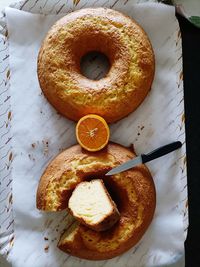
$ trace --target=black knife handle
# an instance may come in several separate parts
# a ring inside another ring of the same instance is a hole
[[[159,148],[154,150],[151,152],[147,154],[142,154],[141,156],[142,158],[142,162],[145,163],[155,159],[163,156],[181,147],[182,145],[183,144],[179,141],[175,141],[177,142],[173,142],[169,144],[163,146]]]

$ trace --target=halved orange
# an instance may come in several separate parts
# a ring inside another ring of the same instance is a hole
[[[92,113],[81,118],[78,122],[76,126],[76,137],[79,144],[85,149],[89,151],[98,151],[104,148],[107,144],[109,139],[110,133],[109,128],[105,120],[101,117]]]

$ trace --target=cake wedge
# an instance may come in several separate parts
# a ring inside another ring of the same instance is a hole
[[[93,179],[95,180],[80,182],[82,183],[78,184],[69,200],[68,206],[71,213],[75,218],[83,224],[87,226],[87,227],[96,231],[104,231],[112,227],[120,218],[120,214],[118,210],[116,205],[109,194],[103,182],[103,180],[99,179]]]

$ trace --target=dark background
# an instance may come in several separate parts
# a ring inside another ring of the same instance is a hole
[[[186,257],[185,255],[186,267],[200,267],[200,29],[194,26],[181,16],[177,15],[180,25],[182,35],[183,57],[184,84],[185,106],[186,128],[186,138],[187,160],[188,186],[189,212],[189,226],[187,239],[185,243]]]

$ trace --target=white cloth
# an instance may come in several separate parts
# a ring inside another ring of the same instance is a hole
[[[50,160],[62,149],[68,147],[76,142],[74,133],[75,123],[60,116],[42,95],[37,78],[37,57],[41,42],[51,25],[64,14],[44,16],[7,8],[6,13],[9,37],[9,44],[11,79],[11,102],[13,118],[12,122],[13,142],[13,198],[15,226],[15,239],[14,246],[8,258],[14,267],[48,267],[80,266],[93,267],[108,266],[139,267],[146,266],[150,267],[161,266],[184,266],[184,239],[182,202],[182,162],[181,158],[185,152],[185,145],[182,149],[148,164],[154,178],[157,192],[157,205],[155,215],[151,225],[140,242],[126,253],[109,261],[94,262],[78,259],[60,251],[55,247],[60,236],[60,232],[67,224],[69,220],[65,212],[53,213],[43,213],[37,210],[35,204],[36,192],[39,178]],[[140,107],[128,117],[111,126],[111,140],[127,145],[134,143],[137,153],[148,152],[152,149],[171,141],[180,140],[185,141],[184,126],[181,120],[184,111],[182,98],[183,94],[182,82],[179,78],[182,67],[181,54],[181,44],[178,40],[178,23],[175,17],[175,11],[173,7],[166,6],[159,4],[150,4],[132,5],[130,0],[126,5],[118,4],[114,7],[131,16],[140,23],[148,34],[155,52],[156,64],[156,70],[154,82],[150,93]]]

